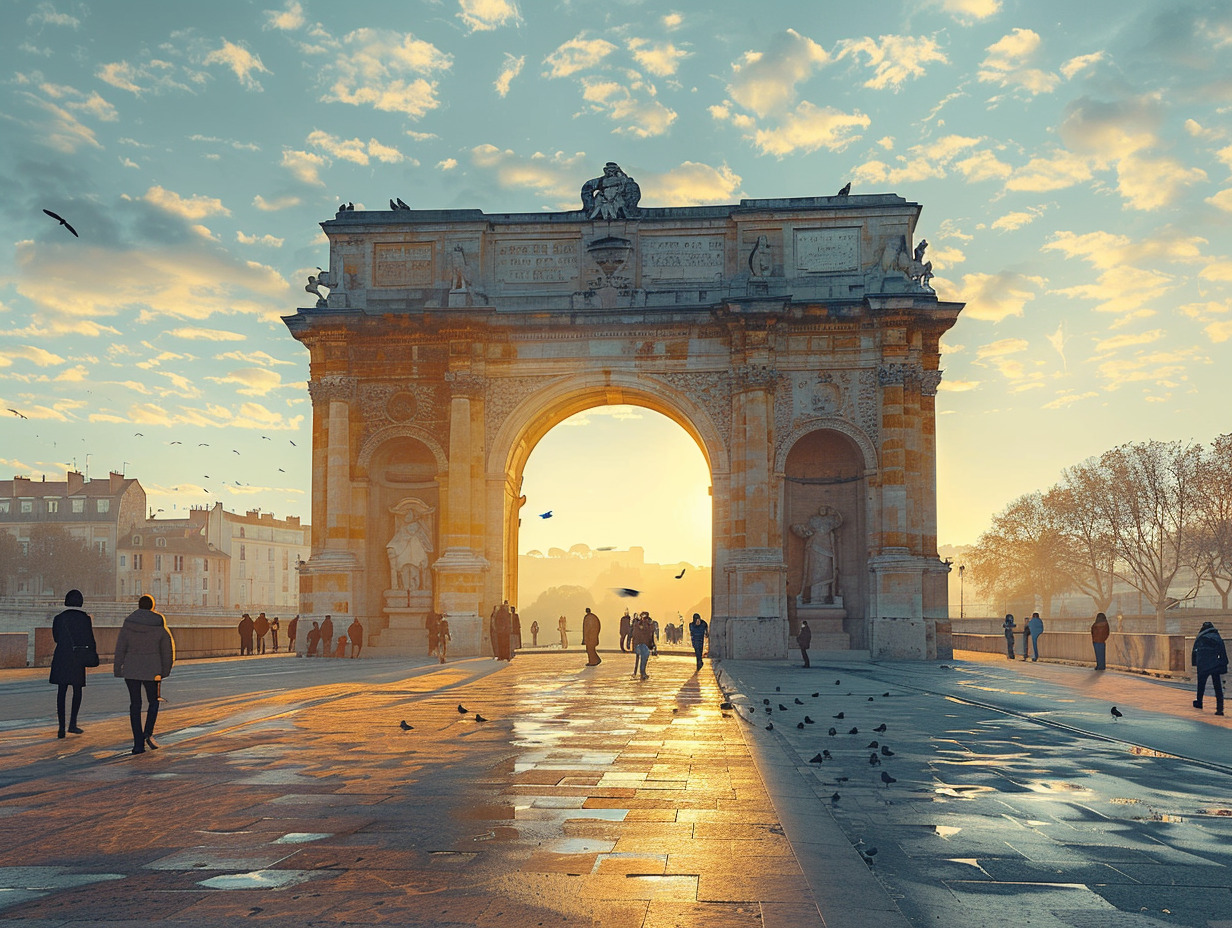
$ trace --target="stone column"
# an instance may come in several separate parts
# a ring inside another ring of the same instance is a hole
[[[310,382],[309,389],[313,404],[314,428],[314,463],[324,462],[324,479],[314,472],[313,489],[316,505],[314,520],[320,520],[322,527],[315,531],[312,555],[300,568],[300,631],[305,634],[311,623],[330,613],[336,627],[346,627],[356,613],[364,538],[363,520],[352,518],[353,505],[350,466],[350,405],[355,396],[356,382],[352,377],[329,375]]]
[[[775,369],[749,364],[732,371],[733,435],[730,512],[730,550],[722,568],[727,580],[731,615],[724,641],[733,659],[778,659],[787,656],[786,566],[781,548],[773,521],[776,515],[770,496],[773,456],[773,391],[780,375]]]
[[[450,407],[448,478],[441,529],[442,555],[433,565],[437,609],[447,617],[451,632],[451,652],[463,657],[480,653],[482,626],[480,609],[484,578],[489,566],[480,549],[483,536],[482,519],[476,520],[476,509],[483,505],[483,397],[486,386],[484,378],[465,369],[446,374],[452,393]]]

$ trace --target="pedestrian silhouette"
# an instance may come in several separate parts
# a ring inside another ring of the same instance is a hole
[[[86,668],[98,666],[99,662],[91,617],[80,608],[83,604],[83,594],[74,588],[65,595],[64,604],[67,608],[53,618],[52,635],[55,646],[50,669],[49,682],[57,686],[58,738],[66,738],[66,731],[79,734],[84,732],[77,724],[86,678]],[[69,686],[73,689],[70,715],[66,726],[66,697]]]
[[[113,668],[114,676],[124,678],[129,692],[130,723],[133,736],[132,754],[137,755],[160,746],[152,739],[158,713],[159,683],[171,673],[175,658],[175,646],[163,615],[155,611],[155,602],[152,596],[144,595],[139,598],[138,608],[125,619],[116,641]],[[143,724],[141,716],[143,691],[148,706]]]

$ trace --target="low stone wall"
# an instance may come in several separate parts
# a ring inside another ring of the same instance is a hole
[[[27,666],[28,635],[24,633],[0,633],[0,669],[23,668]]]
[[[239,640],[235,627],[189,627],[169,626],[175,642],[177,659],[187,659],[239,655]],[[115,645],[120,628],[111,626],[94,626],[94,633],[102,665],[106,666],[114,660]],[[34,655],[34,666],[49,666],[55,647],[50,626],[35,628]],[[18,666],[25,666],[24,660]]]
[[[1135,634],[1113,633],[1107,642],[1106,666],[1118,669],[1188,675],[1193,638],[1181,635]],[[1081,632],[1046,631],[1038,640],[1041,659],[1094,665],[1094,655],[1089,631]],[[954,651],[971,651],[1006,655],[1006,642],[1003,634],[975,634],[954,632],[952,638]],[[1015,652],[1017,659],[1022,660],[1022,635],[1020,630],[1015,636]]]

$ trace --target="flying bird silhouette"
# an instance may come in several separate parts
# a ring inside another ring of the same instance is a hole
[[[23,419],[28,419],[28,417],[16,410],[8,407],[8,411],[12,412],[15,415]]]
[[[262,435],[259,437],[263,440],[273,441],[268,436]]]
[[[688,568],[683,568],[680,573],[675,576],[675,579],[681,579],[684,575],[687,569]]]
[[[798,698],[795,698],[793,702],[797,705],[801,705],[805,704]]]
[[[811,694],[812,699],[813,698],[818,698],[820,694],[819,692],[815,692]]]
[[[199,442],[198,447],[208,447],[211,446],[207,443],[200,443]]]
[[[407,731],[412,730],[414,726],[410,725],[404,719],[400,723],[400,727],[403,731]]]
[[[44,208],[43,212],[52,218],[56,220],[59,224],[63,226],[76,237],[79,237],[77,231],[65,220],[57,214]]]
[[[289,439],[289,443],[294,447],[296,446],[296,443],[294,441],[290,440]]]
[[[542,519],[550,519],[553,515],[553,510],[549,510],[545,512],[538,515]]]
[[[144,437],[143,433],[134,433],[134,437]]]
[[[613,588],[613,592],[622,597],[636,597],[640,595],[640,591],[632,588]]]
[[[780,703],[778,706],[779,711],[787,711],[787,707],[784,705]]]
[[[812,720],[810,716],[805,715],[804,720],[805,724],[815,724],[814,720]]]
[[[285,473],[285,470],[282,468],[278,468],[278,471],[282,473]]]
[[[178,445],[183,443],[180,441],[172,441],[168,443],[171,445]]]

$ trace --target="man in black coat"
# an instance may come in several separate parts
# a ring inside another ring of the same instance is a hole
[[[810,668],[810,662],[808,652],[811,641],[811,630],[806,621],[801,621],[801,625],[800,630],[797,636],[797,643],[802,655],[803,663],[803,668]]]
[[[85,668],[75,648],[89,649],[89,653],[97,656],[97,648],[90,616],[79,608],[83,605],[83,594],[74,588],[65,595],[64,605],[69,607],[54,617],[52,631],[55,646],[50,671],[49,682],[57,685],[58,738],[66,738],[66,698],[68,686],[74,688],[67,731],[77,734],[84,733],[77,723],[86,677]]]
[[[240,639],[240,655],[251,655],[253,652],[253,636],[255,628],[255,624],[248,613],[244,613],[237,627]]]
[[[329,657],[335,644],[334,631],[334,627],[331,614],[327,614],[321,624],[319,640],[321,645],[321,653],[323,657]]]
[[[1222,675],[1228,671],[1228,658],[1225,645],[1220,635],[1211,622],[1207,621],[1202,624],[1193,646],[1191,657],[1192,665],[1197,669],[1197,698],[1192,702],[1195,708],[1201,709],[1208,677],[1213,680],[1213,688],[1216,700],[1216,715],[1224,715],[1224,700],[1222,682]]]

